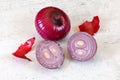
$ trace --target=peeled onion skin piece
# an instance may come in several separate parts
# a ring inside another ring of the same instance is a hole
[[[31,37],[33,38],[28,39],[25,43],[20,45],[17,50],[13,53],[13,55],[20,58],[25,59],[29,61],[32,61],[30,58],[26,57],[26,54],[28,54],[29,50],[30,52],[35,41],[35,37]]]
[[[69,33],[70,29],[70,22],[69,18],[65,12],[58,8],[50,6],[51,7],[46,7],[40,10],[37,14],[35,20],[35,26],[37,31],[41,36],[43,38],[47,40],[54,40],[54,41],[62,39]]]
[[[92,35],[93,35],[98,32],[98,31],[100,27],[99,23],[100,23],[99,17],[98,16],[94,16],[93,20],[91,21],[85,21],[83,24],[79,25],[79,28],[81,32],[86,32]]]
[[[61,64],[62,65],[64,61],[64,53],[62,49],[58,43],[53,41],[45,40],[43,41],[41,41],[38,45],[36,49],[36,57],[38,62],[44,67],[50,69],[55,69],[60,68]]]
[[[83,62],[83,61],[87,61],[94,57],[94,56],[96,53],[97,49],[97,45],[96,41],[93,36],[85,32],[78,32],[74,34],[73,34],[68,41],[67,46],[68,51],[71,57],[76,60]]]

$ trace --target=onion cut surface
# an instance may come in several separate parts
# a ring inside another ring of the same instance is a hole
[[[86,61],[90,59],[96,54],[97,46],[96,41],[93,36],[92,36],[89,34],[85,32],[79,32],[75,33],[74,35],[72,35],[68,41],[67,45],[68,51],[72,58],[79,61]]]
[[[36,50],[36,57],[38,61],[42,66],[47,68],[50,69],[54,69],[58,68],[63,64],[64,58],[64,54],[62,50],[62,49],[59,44],[53,41],[45,40],[43,41],[41,41],[37,47]]]

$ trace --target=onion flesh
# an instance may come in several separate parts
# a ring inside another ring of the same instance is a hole
[[[45,40],[43,41],[41,41],[37,47],[36,50],[36,57],[38,61],[42,66],[47,68],[50,69],[54,69],[58,68],[63,64],[64,58],[64,51],[63,53],[62,49],[58,43],[53,41]]]
[[[85,32],[78,32],[76,33],[69,38],[71,39],[69,39],[67,44],[68,48],[67,46],[68,50],[68,51],[72,58],[79,61],[86,61],[90,59],[96,54],[97,46],[96,40],[95,40],[93,36]]]

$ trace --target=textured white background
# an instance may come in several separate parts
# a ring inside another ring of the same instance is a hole
[[[120,0],[0,0],[0,80],[120,80]],[[60,69],[54,70],[50,70],[46,69],[39,65],[37,61],[36,60],[35,53],[35,49],[38,42],[38,41],[43,40],[42,39],[35,30],[34,21],[36,13],[41,9],[47,6],[55,6],[60,8],[66,12],[70,18],[72,27],[71,31],[67,37],[63,40],[59,42],[64,49],[66,57],[64,64],[62,65]],[[100,24],[101,26],[99,32],[94,36],[96,39],[98,44],[98,48],[97,53],[94,57],[94,58],[86,62],[80,62],[74,61],[70,59],[66,50],[66,43],[69,37],[73,34],[75,26],[76,27],[82,23],[86,20],[92,20],[93,16],[94,16],[97,15],[100,17]],[[33,61],[31,62],[25,60],[17,58],[11,55],[17,48],[21,43],[26,42],[24,41],[34,36],[36,37],[36,42],[34,46],[32,51],[26,56],[30,57]]]

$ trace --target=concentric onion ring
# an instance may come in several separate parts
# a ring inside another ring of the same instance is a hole
[[[86,61],[92,58],[96,53],[97,47],[96,40],[93,38],[95,37],[93,37],[89,34],[85,32],[78,32],[76,33],[70,37],[69,41],[68,39],[68,45],[67,43],[68,49],[68,51],[72,58],[76,60],[82,61]]]
[[[39,63],[43,66],[47,68],[52,69],[58,68],[63,64],[64,58],[64,54],[62,50],[62,49],[59,44],[53,41],[45,40],[46,41],[41,41],[37,47],[36,52],[36,57]]]

